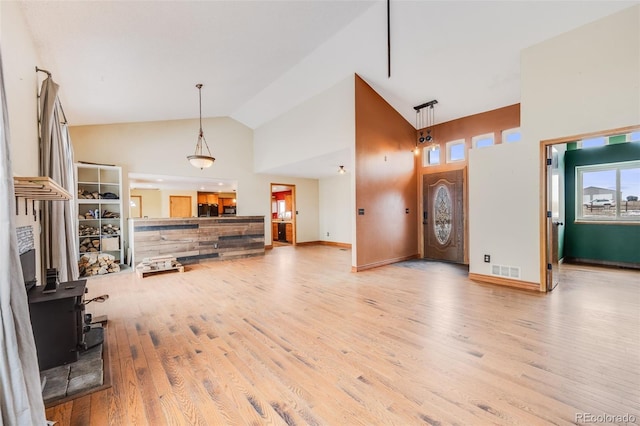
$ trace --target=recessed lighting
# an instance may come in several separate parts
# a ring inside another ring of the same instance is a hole
[[[219,186],[223,186],[224,184],[221,182],[218,183]]]
[[[200,190],[204,190],[205,188],[204,187],[200,187]]]

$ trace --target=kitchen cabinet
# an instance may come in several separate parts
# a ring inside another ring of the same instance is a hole
[[[292,196],[291,194],[287,194],[284,198],[285,202],[285,212],[292,212]]]
[[[278,223],[272,222],[272,237],[274,241],[278,241]]]
[[[218,204],[219,200],[219,197],[217,193],[203,192],[198,192],[198,203],[201,204]]]
[[[292,243],[293,241],[293,224],[291,223],[286,223],[285,229],[285,233],[286,241]]]

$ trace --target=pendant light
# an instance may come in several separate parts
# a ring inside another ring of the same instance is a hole
[[[204,84],[195,84],[199,91],[199,132],[194,155],[187,156],[188,160],[194,167],[202,169],[210,167],[215,162],[215,158],[211,156],[211,153],[203,133],[202,124],[201,88],[202,88]],[[203,142],[206,149],[207,155],[203,154]]]
[[[433,142],[434,138],[432,128],[435,124],[434,105],[438,103],[438,100],[433,100],[414,107],[416,111],[416,124],[417,130],[420,130],[420,135],[417,139],[415,150],[416,154],[418,153],[418,143],[430,142],[432,150],[435,149],[435,142]],[[426,116],[426,134],[422,130]]]

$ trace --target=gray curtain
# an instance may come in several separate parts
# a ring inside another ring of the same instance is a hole
[[[0,418],[0,424],[9,425],[46,425],[45,412],[42,396],[36,350],[29,315],[27,298],[19,258],[16,229],[14,221],[15,205],[13,178],[9,148],[8,118],[2,69],[2,61],[0,55],[0,107],[2,111],[2,120],[0,127],[0,226],[3,236],[0,240]]]
[[[75,197],[75,185],[73,152],[66,122],[58,96],[59,87],[50,77],[43,81],[40,96],[40,175],[50,177]],[[56,268],[61,282],[66,281],[77,280],[79,276],[77,261],[79,250],[76,207],[73,200],[67,201],[42,202],[42,230],[41,243],[44,268]]]

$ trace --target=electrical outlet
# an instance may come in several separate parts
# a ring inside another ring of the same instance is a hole
[[[486,254],[484,256],[484,262],[486,263],[490,263],[490,255]]]

